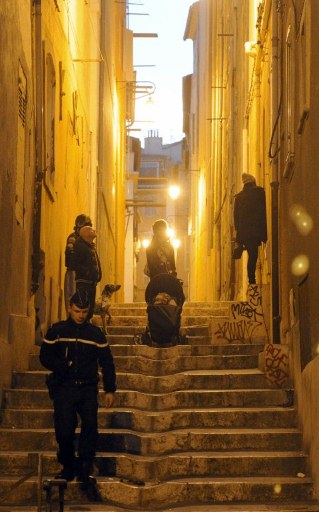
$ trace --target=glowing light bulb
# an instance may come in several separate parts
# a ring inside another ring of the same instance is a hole
[[[146,248],[150,245],[150,240],[146,239],[143,239],[142,244],[143,248],[147,249]]]
[[[301,214],[296,223],[296,226],[299,232],[304,236],[308,235],[311,231],[313,227],[313,221],[311,217],[305,212]]]
[[[289,213],[291,218],[295,224],[297,229],[301,235],[305,236],[309,234],[313,228],[314,223],[312,218],[300,204],[294,204],[290,209]]]
[[[167,232],[168,238],[172,240],[173,239],[175,238],[175,230],[172,228],[168,228]]]
[[[179,197],[181,190],[179,186],[177,185],[171,185],[169,188],[169,194],[172,199],[175,200]]]
[[[296,256],[292,262],[291,267],[291,271],[293,275],[297,276],[301,276],[305,274],[309,269],[310,264],[308,256],[303,254],[299,254],[301,255]]]
[[[295,222],[305,211],[302,205],[296,203],[292,205],[289,211],[290,216],[293,221]]]

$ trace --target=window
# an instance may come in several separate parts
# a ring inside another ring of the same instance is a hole
[[[18,81],[18,129],[17,152],[16,186],[15,197],[15,214],[16,220],[19,225],[23,226],[25,210],[24,209],[24,197],[25,175],[25,149],[26,137],[25,133],[26,127],[27,93],[27,80],[22,67],[19,62]]]
[[[295,152],[294,123],[295,115],[294,117],[295,101],[295,68],[294,64],[295,50],[295,41],[294,18],[292,10],[290,10],[288,14],[285,47],[285,84],[284,89],[286,92],[285,96],[284,115],[285,145],[284,158],[285,156],[284,169],[284,175],[286,179],[291,179],[293,172]]]
[[[45,64],[45,99],[44,97],[45,105],[45,135],[44,139],[45,143],[45,184],[50,194],[52,199],[54,199],[53,189],[55,176],[55,117],[56,95],[56,75],[53,60],[51,54],[47,54]]]

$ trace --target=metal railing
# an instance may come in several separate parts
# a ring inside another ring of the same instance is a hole
[[[19,487],[33,476],[37,475],[37,511],[41,512],[42,508],[42,494],[43,486],[42,488],[43,468],[43,452],[32,452],[28,454],[28,464],[31,469],[23,476],[16,481],[4,492],[0,496],[0,504],[5,502],[6,499],[11,495],[13,491]]]

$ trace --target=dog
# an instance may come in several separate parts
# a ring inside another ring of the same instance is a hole
[[[121,288],[121,285],[115,284],[107,284],[104,288],[100,297],[96,300],[94,310],[94,315],[100,315],[104,332],[106,333],[106,321],[105,323],[106,316],[108,317],[107,321],[107,325],[109,325],[111,321],[112,317],[110,312],[111,300],[111,296],[117,291]]]

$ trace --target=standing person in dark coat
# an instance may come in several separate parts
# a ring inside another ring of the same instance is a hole
[[[243,186],[243,190],[235,196],[234,213],[234,221],[236,233],[236,242],[243,245],[244,249],[248,251],[248,259],[247,268],[249,284],[256,284],[256,279],[255,275],[256,269],[256,265],[258,257],[258,246],[267,241],[267,228],[266,211],[265,192],[263,188],[256,185],[256,181],[254,176],[244,172],[242,175]]]
[[[73,257],[74,255],[74,244],[76,240],[79,236],[79,229],[84,226],[92,226],[92,222],[89,216],[85,214],[79,214],[75,220],[74,231],[68,235],[66,243],[65,252],[65,265],[67,269],[66,271],[64,283],[64,296],[65,302],[66,312],[68,312],[69,301],[70,297],[74,294],[76,290],[75,277]]]
[[[146,251],[147,262],[148,266],[150,279],[159,274],[164,273],[170,274],[176,277],[176,271],[174,249],[169,240],[167,223],[164,219],[160,219],[155,221],[152,227],[153,229],[153,237],[151,242]]]
[[[85,226],[79,229],[79,235],[74,244],[74,252],[73,259],[75,272],[76,290],[83,294],[86,293],[90,304],[87,320],[89,320],[93,315],[96,293],[96,286],[98,282],[100,282],[102,275],[100,261],[96,249],[94,241],[96,237],[96,232],[91,226]]]
[[[87,297],[77,292],[70,298],[68,319],[54,324],[48,330],[43,340],[40,351],[40,360],[43,366],[52,372],[48,378],[47,383],[54,408],[54,422],[56,438],[59,448],[57,455],[58,460],[64,467],[57,477],[72,481],[76,474],[83,490],[87,490],[89,485],[96,482],[91,475],[98,437],[98,425],[97,421],[98,403],[98,368],[102,368],[103,382],[103,388],[105,392],[105,405],[108,409],[113,405],[114,395],[116,388],[116,380],[114,364],[109,344],[102,330],[87,321],[87,316],[89,309],[89,303]],[[75,431],[78,423],[77,414],[81,419],[81,429],[78,448],[78,460],[75,456]]]

